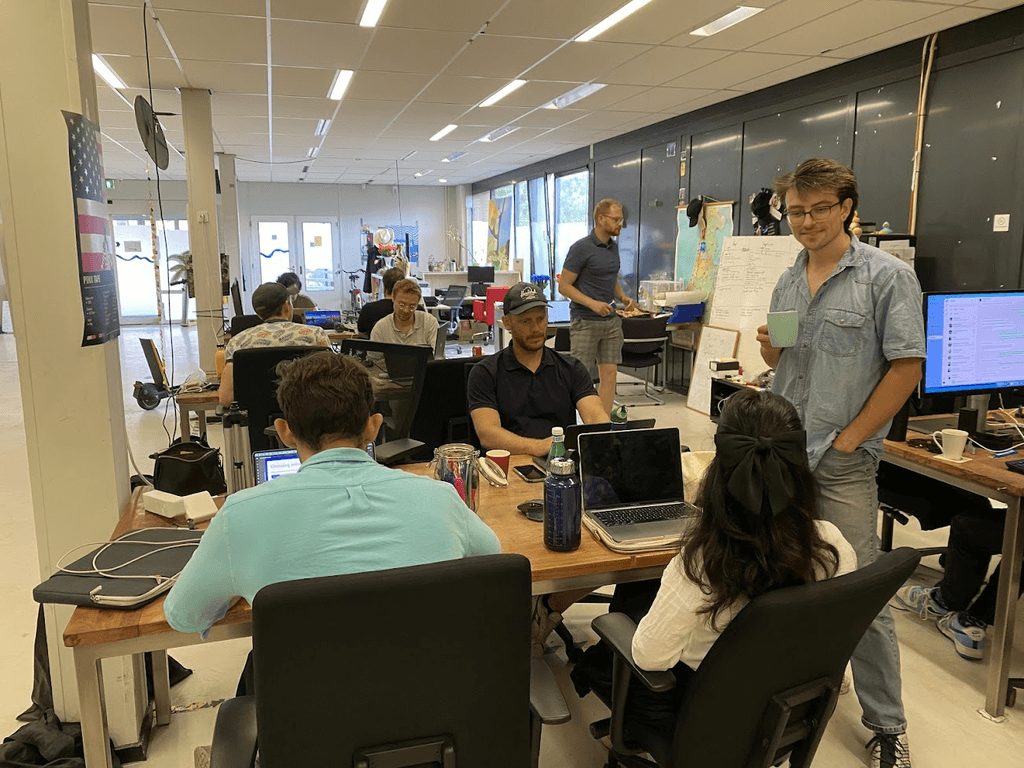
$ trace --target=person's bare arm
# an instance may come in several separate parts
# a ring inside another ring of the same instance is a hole
[[[229,361],[223,369],[218,390],[219,402],[225,408],[229,407],[233,399],[233,364]]]
[[[576,407],[584,424],[601,423],[609,421],[610,415],[604,410],[600,396],[595,395],[590,395],[580,399],[577,403]]]
[[[882,426],[898,412],[919,382],[922,374],[922,360],[918,358],[904,358],[891,361],[889,370],[878,384],[860,412],[854,419],[833,441],[832,447],[843,453],[852,453],[865,440],[876,433]]]
[[[611,305],[589,297],[577,288],[574,284],[579,274],[563,269],[558,278],[559,293],[572,301],[587,307],[599,315],[604,316],[611,314],[612,310]]]
[[[497,410],[490,408],[476,408],[471,413],[473,424],[482,445],[487,450],[497,449],[506,450],[513,454],[527,454],[535,456],[546,456],[550,449],[551,437],[540,439],[521,437],[502,427],[500,421],[500,416]]]
[[[620,283],[616,280],[615,289],[615,296],[621,301],[624,306],[624,309],[628,311],[632,309],[634,305],[634,300],[627,295],[622,288]]]
[[[770,368],[775,369],[777,366],[781,355],[782,349],[773,347],[768,333],[768,325],[763,325],[757,328],[757,334],[756,338],[760,345],[760,353],[763,360]]]

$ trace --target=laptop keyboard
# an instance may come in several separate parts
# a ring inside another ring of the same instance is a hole
[[[686,502],[647,507],[610,510],[604,510],[590,513],[593,518],[608,527],[633,524],[674,520],[683,518],[693,513],[696,509]]]

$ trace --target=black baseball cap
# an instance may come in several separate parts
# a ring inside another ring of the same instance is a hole
[[[686,213],[689,220],[689,227],[693,227],[696,226],[698,218],[699,217],[703,207],[703,195],[699,195],[690,201],[686,208]]]
[[[283,285],[277,282],[268,282],[257,287],[252,296],[252,303],[255,313],[263,319],[275,314],[279,311],[283,304],[291,299],[291,295]]]
[[[504,315],[517,315],[536,307],[545,307],[549,306],[541,289],[529,282],[521,282],[512,286],[507,292],[503,301]]]

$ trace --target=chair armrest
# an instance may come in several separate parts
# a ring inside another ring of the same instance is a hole
[[[649,671],[641,669],[633,659],[631,648],[632,640],[636,630],[636,625],[627,615],[620,613],[609,613],[593,619],[592,628],[608,645],[616,656],[620,657],[628,666],[633,674],[651,691],[660,692],[672,689],[676,682],[674,674],[670,671]]]
[[[622,343],[632,343],[655,342],[662,342],[667,340],[671,337],[667,336],[640,338],[624,338]]]
[[[571,721],[571,714],[551,670],[542,659],[531,659],[530,695],[530,708],[543,724],[562,724]]]
[[[243,696],[223,701],[218,710],[212,744],[210,768],[251,768],[255,760],[257,749],[257,730],[255,696]]]

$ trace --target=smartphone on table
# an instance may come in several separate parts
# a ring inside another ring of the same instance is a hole
[[[543,482],[547,473],[542,470],[533,464],[514,466],[513,471],[527,482],[534,483]]]

